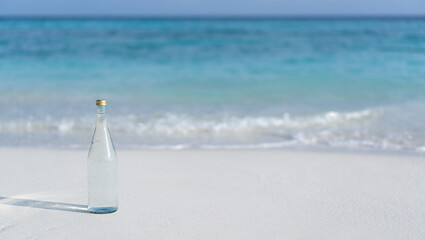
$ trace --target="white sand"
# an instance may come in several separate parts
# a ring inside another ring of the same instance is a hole
[[[93,215],[85,212],[87,201],[86,151],[15,149],[0,149],[0,240],[30,239],[257,239],[425,239],[425,158],[415,157],[355,154],[312,153],[276,151],[118,151],[119,163],[120,204],[118,212],[106,215]]]

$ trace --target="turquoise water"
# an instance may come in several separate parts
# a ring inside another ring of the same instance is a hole
[[[89,146],[95,118],[95,99],[107,98],[111,132],[118,147],[171,148],[333,148],[425,151],[425,19],[138,19],[99,19],[77,20],[30,19],[24,20],[1,19],[0,25],[0,146],[36,146],[85,148]]]

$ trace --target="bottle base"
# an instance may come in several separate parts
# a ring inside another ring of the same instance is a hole
[[[90,207],[92,208],[88,208],[88,210],[90,213],[99,214],[103,214],[116,212],[118,208],[116,207]]]

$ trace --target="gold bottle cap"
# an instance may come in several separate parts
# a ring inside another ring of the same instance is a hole
[[[103,100],[96,100],[96,105],[99,106],[106,106],[106,100],[102,99]]]

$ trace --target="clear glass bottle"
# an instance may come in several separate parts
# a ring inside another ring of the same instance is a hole
[[[97,119],[92,141],[88,156],[88,177],[89,182],[88,205],[88,211],[92,213],[108,213],[115,212],[118,208],[117,176],[117,157],[109,130],[105,112],[106,110],[106,100],[96,100],[97,110]]]

